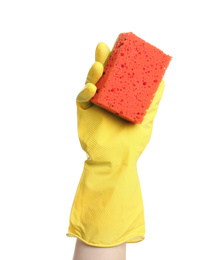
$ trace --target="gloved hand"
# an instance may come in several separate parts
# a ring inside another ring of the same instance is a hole
[[[146,114],[141,124],[136,124],[129,122],[98,106],[93,104],[89,101],[96,92],[96,84],[103,72],[103,65],[110,52],[109,48],[105,43],[99,43],[96,49],[96,61],[90,70],[88,74],[85,88],[78,94],[76,102],[77,106],[78,128],[79,139],[81,144],[82,149],[86,152],[87,158],[84,164],[84,169],[77,189],[70,216],[70,222],[67,236],[77,237],[88,245],[99,247],[112,247],[126,242],[129,243],[143,241],[145,233],[145,226],[143,202],[137,169],[137,162],[139,157],[144,150],[151,137],[153,123],[164,88],[164,81],[162,81]]]

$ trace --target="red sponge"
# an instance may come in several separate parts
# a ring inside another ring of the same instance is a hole
[[[160,50],[154,46],[146,42],[132,33],[121,33],[118,38],[108,59],[105,65],[103,74],[99,81],[96,83],[97,92],[90,101],[99,106],[113,113],[114,113],[128,121],[135,123],[141,123],[146,112],[150,105],[168,66],[171,59],[171,56],[165,54]]]

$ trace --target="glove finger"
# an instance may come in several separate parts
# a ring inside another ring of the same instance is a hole
[[[158,109],[159,104],[163,94],[165,84],[164,80],[162,80],[159,86],[157,91],[156,92],[152,102],[150,106],[147,110],[146,112],[147,112],[144,118],[143,123],[144,124],[148,123],[153,121]]]
[[[77,101],[76,100],[77,107],[82,109],[85,110],[89,108],[93,105],[92,102],[88,101],[89,102],[80,103]]]
[[[97,45],[95,53],[95,60],[99,62],[104,65],[110,53],[110,49],[109,49],[108,45],[102,42],[101,42]]]
[[[101,77],[103,73],[104,68],[104,64],[108,57],[110,53],[110,49],[109,48],[105,43],[102,42],[97,45],[95,55],[95,62],[92,66],[88,73],[86,81],[85,86],[81,92],[77,95],[76,101],[77,105],[81,107],[82,109],[86,109],[92,106],[92,102],[88,101],[95,95],[97,89],[95,85]]]
[[[156,106],[158,106],[163,94],[164,89],[165,85],[165,84],[164,80],[162,80],[159,86],[157,91],[156,91],[155,95],[151,104],[153,107]]]
[[[86,82],[85,84],[89,83],[96,84],[101,77],[103,73],[103,69],[104,69],[102,64],[100,62],[96,61],[92,66],[88,73],[87,77]]]
[[[81,90],[76,99],[76,101],[80,104],[82,108],[86,109],[90,107],[92,104],[93,103],[89,101],[95,94],[97,89],[95,85],[91,83],[87,83],[83,89]]]

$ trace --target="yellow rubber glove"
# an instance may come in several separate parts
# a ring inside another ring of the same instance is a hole
[[[145,224],[143,203],[137,168],[137,161],[150,139],[154,120],[164,88],[164,81],[162,81],[147,112],[143,121],[140,125],[129,122],[98,106],[93,104],[89,101],[96,92],[96,83],[103,73],[103,65],[110,52],[108,46],[101,42],[96,49],[96,61],[90,70],[88,74],[85,88],[81,91],[77,97],[78,134],[82,149],[86,152],[87,158],[84,164],[84,169],[77,189],[70,216],[70,222],[67,236],[77,237],[88,245],[99,247],[110,247],[125,243],[139,242],[144,239],[145,231]]]

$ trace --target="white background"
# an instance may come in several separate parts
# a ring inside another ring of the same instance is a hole
[[[127,260],[137,259],[220,260],[220,171],[219,158],[220,152],[219,123],[220,53],[219,26],[220,22],[218,1],[188,1],[161,0],[145,1],[58,1],[54,0],[18,1],[2,0],[0,4],[0,167],[0,232],[1,242],[0,259],[44,260],[49,259],[72,259],[76,239],[66,237],[71,207],[86,156],[81,148],[78,138],[75,98],[82,88],[88,71],[94,60],[94,54],[97,43],[101,41],[106,42],[111,49],[119,33],[130,31],[159,48],[173,57],[165,76],[165,91],[156,117],[151,140],[138,162],[138,169],[145,209],[146,237],[143,242],[135,244],[127,244]]]

